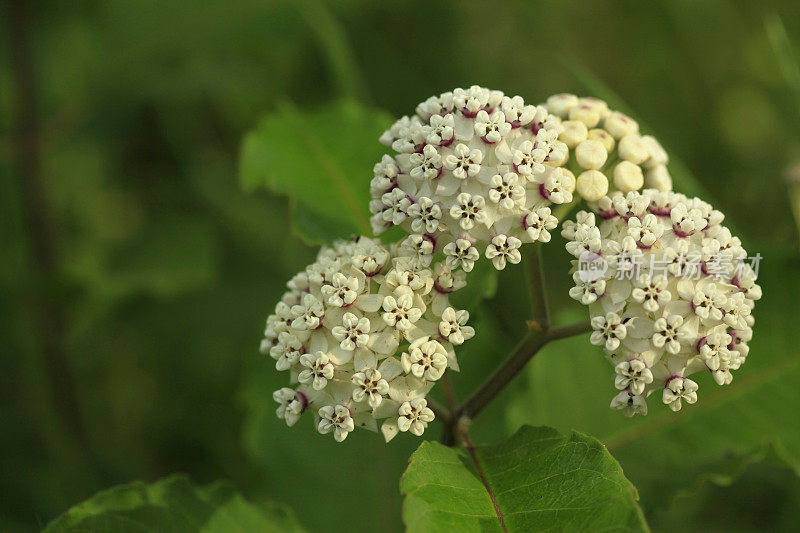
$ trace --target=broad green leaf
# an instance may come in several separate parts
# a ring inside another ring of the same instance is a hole
[[[648,531],[647,525],[637,504],[637,492],[603,444],[592,438],[572,431],[565,437],[552,428],[525,426],[503,443],[469,450],[449,448],[437,443],[426,442],[415,452],[401,481],[401,490],[405,496],[404,519],[409,532],[537,531]]]
[[[55,533],[84,531],[117,533],[134,532],[189,532],[222,533],[259,531],[264,532],[298,532],[302,531],[291,512],[274,504],[261,509],[247,502],[237,493],[225,485],[218,483],[204,487],[198,487],[182,476],[174,476],[152,484],[136,482],[109,489],[74,507],[48,525],[45,533]]]
[[[381,159],[385,148],[377,141],[380,135],[391,122],[386,114],[363,107],[351,101],[343,101],[309,112],[286,102],[264,118],[256,129],[247,134],[242,144],[240,164],[240,179],[243,186],[249,190],[263,188],[286,195],[293,201],[294,229],[310,241],[323,242],[334,237],[347,237],[354,233],[371,234],[368,205],[370,200],[369,187],[372,166]]]
[[[617,391],[613,385],[613,370],[596,347],[589,345],[588,335],[565,340],[549,345],[526,369],[527,387],[508,408],[508,422],[511,427],[533,422],[550,424],[560,429],[571,428],[591,434],[605,442],[641,493],[644,508],[653,509],[665,506],[674,494],[691,492],[705,479],[728,484],[747,464],[768,456],[780,460],[800,474],[800,428],[795,419],[800,407],[800,347],[786,332],[792,330],[800,294],[800,284],[796,277],[800,259],[768,253],[761,266],[759,280],[765,296],[755,305],[756,324],[747,363],[736,372],[732,384],[720,388],[709,376],[697,375],[700,386],[698,402],[675,413],[666,408],[655,393],[648,400],[650,414],[629,419],[608,408],[610,400]]]

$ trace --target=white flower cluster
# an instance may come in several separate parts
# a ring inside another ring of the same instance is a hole
[[[400,431],[421,435],[434,416],[425,399],[427,393],[447,368],[459,370],[453,347],[474,336],[473,328],[466,325],[468,312],[452,309],[447,296],[465,285],[463,272],[456,273],[440,262],[431,269],[420,265],[416,257],[403,256],[401,251],[391,251],[375,240],[361,237],[350,241],[340,241],[320,251],[316,261],[288,282],[288,289],[267,321],[261,351],[275,359],[276,370],[289,372],[290,381],[298,386],[277,390],[272,396],[278,404],[277,415],[291,427],[307,409],[313,413],[319,433],[331,433],[341,443],[357,425],[377,432],[378,420],[383,420],[381,431],[388,442]]]
[[[448,267],[469,272],[482,253],[499,269],[522,260],[519,249],[523,242],[549,241],[558,221],[551,213],[550,205],[571,203],[575,182],[573,174],[562,167],[568,156],[567,146],[557,138],[561,130],[560,120],[541,106],[526,105],[521,96],[508,97],[501,92],[474,86],[466,90],[458,89],[430,98],[418,106],[416,115],[400,119],[381,137],[380,141],[398,153],[393,157],[386,155],[375,167],[371,186],[372,200],[370,204],[373,229],[377,235],[393,225],[399,225],[412,234],[409,240],[419,241],[425,236],[427,257],[442,250]]]
[[[562,130],[558,139],[566,144],[573,156],[570,167],[577,175],[576,192],[589,202],[598,201],[608,194],[611,181],[612,189],[624,193],[639,190],[644,186],[662,191],[672,190],[672,181],[666,166],[668,159],[667,153],[654,137],[640,134],[637,122],[620,112],[610,110],[604,101],[589,97],[580,98],[571,94],[559,94],[549,97],[545,105],[548,111],[562,120]]]
[[[589,306],[593,331],[590,342],[603,348],[616,373],[615,386],[620,392],[612,399],[611,408],[623,410],[627,416],[647,413],[646,396],[659,390],[663,401],[674,411],[697,400],[698,385],[689,375],[708,370],[719,385],[730,384],[732,374],[746,359],[754,321],[751,312],[762,291],[755,281],[756,275],[738,238],[722,225],[723,215],[705,202],[679,194],[648,189],[641,192],[616,193],[600,202],[596,212],[578,212],[576,220],[564,223],[562,235],[569,240],[567,250],[576,257],[571,297]]]
[[[617,189],[624,191],[639,190],[645,181],[661,190],[671,189],[671,181],[665,167],[668,157],[655,138],[639,135],[637,123],[621,113],[610,111],[602,100],[565,95],[552,96],[544,106],[527,105],[520,96],[509,97],[498,91],[475,86],[434,96],[418,105],[414,116],[401,118],[379,139],[397,153],[394,157],[387,155],[375,166],[371,189],[371,224],[376,235],[397,224],[411,234],[406,245],[418,251],[422,261],[429,261],[435,251],[443,251],[447,266],[470,272],[482,253],[499,270],[521,261],[520,246],[525,242],[548,242],[558,221],[551,210],[551,205],[571,203],[576,186],[575,172],[579,172],[577,190],[588,201],[600,200],[609,192],[608,173]]]

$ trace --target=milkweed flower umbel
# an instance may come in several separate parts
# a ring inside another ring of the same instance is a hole
[[[311,412],[320,433],[330,433],[341,443],[356,426],[377,431],[378,423],[387,442],[400,431],[421,435],[434,416],[424,396],[447,369],[459,370],[454,348],[474,336],[473,328],[467,325],[468,313],[450,306],[447,296],[465,285],[463,272],[454,272],[444,264],[436,264],[431,268],[407,247],[386,248],[376,240],[361,237],[350,241],[339,241],[319,252],[317,260],[289,281],[288,290],[267,320],[261,352],[271,357],[278,371],[286,371],[293,388],[285,387],[274,392],[273,398],[278,404],[276,415],[292,427],[305,412]]]
[[[666,406],[675,411],[698,400],[698,384],[688,376],[705,371],[720,385],[730,384],[735,370],[745,362],[749,351],[747,343],[752,336],[754,302],[762,296],[756,280],[757,263],[750,261],[738,238],[722,225],[723,215],[704,201],[679,194],[648,189],[641,192],[614,193],[593,212],[580,211],[574,221],[564,222],[562,235],[568,239],[567,250],[575,256],[573,275],[575,283],[569,295],[589,307],[592,327],[591,343],[602,347],[615,372],[614,385],[620,391],[612,400],[610,407],[623,410],[628,415],[647,413],[646,397],[656,390]]]
[[[410,233],[409,241],[413,244],[423,238],[429,247],[422,255],[443,251],[448,267],[469,272],[482,254],[489,258],[498,270],[521,260],[519,246],[524,242],[548,242],[558,221],[551,213],[551,205],[570,203],[575,185],[575,177],[562,166],[568,156],[566,144],[558,140],[561,121],[541,106],[527,105],[520,96],[508,97],[501,92],[475,86],[466,90],[458,89],[430,98],[419,105],[414,116],[401,118],[379,139],[397,153],[393,156],[386,155],[375,167],[371,188],[372,227],[377,235],[393,225],[400,225]]]
[[[371,224],[376,235],[397,224],[411,234],[406,245],[416,249],[423,263],[439,250],[444,253],[448,266],[469,272],[482,254],[498,269],[521,261],[520,245],[533,242],[549,242],[558,223],[553,207],[572,202],[578,173],[578,190],[587,200],[598,201],[609,192],[608,174],[616,188],[625,191],[642,188],[645,178],[657,188],[672,188],[666,168],[666,154],[655,139],[638,135],[638,125],[631,119],[611,110],[600,100],[564,95],[551,96],[546,105],[527,105],[520,96],[508,97],[501,92],[475,86],[436,95],[417,105],[415,116],[400,118],[379,140],[397,153],[385,156],[375,165],[371,188]]]

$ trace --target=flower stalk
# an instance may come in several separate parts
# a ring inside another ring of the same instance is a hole
[[[531,317],[527,322],[529,329],[506,359],[462,405],[443,414],[436,414],[443,421],[444,427],[441,442],[447,445],[454,445],[457,426],[467,427],[473,418],[479,414],[519,373],[534,356],[550,341],[586,333],[592,330],[589,320],[562,326],[551,327],[550,322],[545,287],[541,250],[539,246],[526,247],[524,259],[527,278]]]

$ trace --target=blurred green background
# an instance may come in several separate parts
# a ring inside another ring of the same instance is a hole
[[[400,117],[430,95],[477,82],[537,102],[556,92],[587,94],[606,84],[670,150],[674,169],[688,168],[687,181],[727,215],[750,251],[764,254],[765,298],[751,359],[787,358],[786,375],[796,375],[797,347],[790,341],[787,318],[797,314],[800,261],[792,201],[800,208],[800,198],[785,177],[800,163],[800,71],[795,61],[800,43],[800,5],[794,1],[739,2],[672,0],[601,2],[408,2],[230,0],[223,2],[120,0],[85,2],[13,0],[1,2],[0,105],[0,291],[0,530],[33,531],[97,490],[135,479],[153,480],[182,471],[201,483],[228,478],[254,502],[269,499],[290,505],[310,531],[351,531],[354,514],[380,531],[401,530],[399,478],[418,440],[404,435],[386,447],[378,436],[357,431],[342,446],[314,433],[308,423],[289,430],[274,417],[271,391],[284,383],[257,351],[264,320],[281,294],[286,280],[310,261],[316,250],[290,233],[288,199],[265,192],[242,193],[237,164],[241,137],[284,100],[307,110],[345,96]],[[728,446],[709,436],[725,475],[705,476],[731,486],[686,483],[693,495],[662,497],[644,473],[670,478],[677,462],[693,462],[682,450],[649,454],[648,465],[620,456],[623,467],[639,487],[653,530],[720,531],[792,530],[800,519],[800,479],[796,474],[799,448],[763,445],[756,454],[725,455]],[[608,441],[601,424],[612,392],[565,402],[564,412],[542,412],[533,374],[520,379],[474,424],[475,442],[499,442],[523,423],[569,424]],[[488,334],[465,352],[455,389],[464,396],[500,359],[519,333],[512,285],[522,268],[510,268],[501,276],[499,294],[472,315]],[[566,301],[566,256],[553,245],[547,250],[553,305],[562,317],[581,315],[576,303]],[[569,349],[552,347],[537,365],[579,352],[589,361],[601,358],[583,339]],[[793,413],[781,428],[788,443],[800,442]],[[585,379],[606,383],[612,369],[601,366]],[[791,403],[761,395],[789,414]],[[360,170],[366,188],[371,164]],[[748,377],[748,364],[740,372],[742,388]],[[771,305],[769,287],[782,294]],[[335,135],[335,125],[319,125]]]

